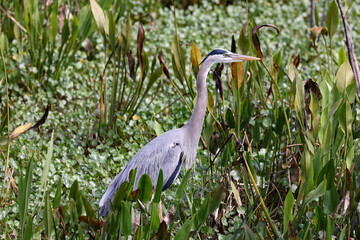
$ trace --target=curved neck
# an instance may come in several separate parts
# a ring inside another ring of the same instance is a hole
[[[207,62],[205,61],[201,66],[197,76],[196,87],[197,85],[197,97],[195,106],[192,114],[190,119],[186,125],[185,126],[189,128],[190,132],[196,139],[196,144],[198,143],[200,136],[203,124],[206,111],[207,103],[207,93],[206,80],[208,73],[210,69],[213,64],[213,62]]]

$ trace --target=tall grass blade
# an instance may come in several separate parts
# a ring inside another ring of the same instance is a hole
[[[51,139],[48,146],[47,153],[43,169],[43,173],[41,179],[41,188],[44,189],[47,181],[49,169],[50,168],[51,160],[53,153],[54,134],[54,131],[53,130],[51,137]]]

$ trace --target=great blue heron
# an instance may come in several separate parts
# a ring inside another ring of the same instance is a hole
[[[197,77],[196,85],[197,89],[197,97],[195,107],[190,120],[181,128],[168,131],[157,137],[144,146],[126,165],[122,171],[116,176],[110,184],[106,192],[101,199],[99,204],[100,208],[100,213],[103,217],[108,215],[108,200],[112,201],[117,190],[124,181],[129,181],[129,174],[131,170],[137,168],[134,186],[135,191],[137,188],[139,179],[144,173],[150,176],[153,186],[157,186],[158,175],[161,168],[163,172],[163,191],[171,185],[178,175],[182,164],[187,168],[193,166],[197,151],[207,105],[207,96],[206,79],[211,66],[216,63],[224,63],[239,62],[245,60],[259,60],[255,57],[236,54],[223,49],[215,49],[208,54],[200,64],[201,64]]]

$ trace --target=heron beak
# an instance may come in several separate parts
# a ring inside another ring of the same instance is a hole
[[[230,58],[234,60],[249,61],[253,61],[260,60],[260,58],[249,56],[245,55],[234,54],[230,55],[232,57]]]

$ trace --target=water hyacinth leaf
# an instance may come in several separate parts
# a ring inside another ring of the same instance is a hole
[[[147,174],[143,174],[145,175],[142,175],[139,181],[138,187],[140,190],[140,201],[144,203],[148,203],[151,199],[152,195],[152,188],[153,188],[151,179],[149,175]]]
[[[84,195],[82,195],[81,194],[80,199],[85,209],[86,215],[87,216],[91,218],[93,218],[95,215],[95,211],[91,204],[90,203]]]
[[[53,153],[54,133],[54,131],[53,130],[51,137],[51,141],[50,139],[47,151],[47,155],[46,156],[41,179],[41,187],[43,190],[45,186],[47,181],[48,175],[48,174],[50,167],[51,160]]]
[[[153,127],[155,132],[157,136],[159,136],[164,133],[164,131],[159,123],[155,120],[154,121],[154,125]]]
[[[181,228],[178,232],[175,237],[175,240],[181,240],[188,239],[191,229],[191,218],[188,218],[184,224],[183,224]]]
[[[96,0],[90,0],[91,11],[92,11],[94,18],[99,30],[103,33],[108,34],[109,32],[109,25],[108,20],[105,14],[102,9],[99,5]]]
[[[10,140],[13,140],[22,134],[26,132],[31,128],[32,124],[33,123],[28,123],[26,124],[25,124],[16,128],[15,129],[11,134],[10,136]]]
[[[335,2],[335,0],[333,0],[330,5],[327,12],[326,21],[326,26],[329,32],[329,34],[330,40],[331,40],[337,29],[339,20],[339,14],[337,5]]]
[[[295,203],[295,200],[293,195],[291,191],[291,189],[286,196],[284,203],[284,210],[283,227],[284,225],[283,233],[284,235],[288,231],[288,227],[291,220],[293,219],[292,210]]]
[[[45,233],[46,235],[50,240],[51,236],[52,226],[53,222],[53,218],[51,206],[49,196],[49,192],[46,192],[45,197],[44,213],[44,217]]]
[[[160,169],[158,178],[155,192],[153,200],[154,203],[159,203],[160,201],[161,194],[163,186],[163,173],[162,169]],[[160,225],[160,222],[159,223]]]
[[[121,221],[120,219],[121,232],[123,236],[129,236],[132,232],[132,225],[131,221],[132,217],[131,208],[131,202],[124,202],[124,200],[121,204]],[[144,174],[143,176],[145,176]]]
[[[191,170],[190,168],[186,173],[178,189],[177,190],[175,199],[178,201],[180,200],[182,196],[186,186],[188,180],[190,176]]]
[[[336,85],[340,93],[343,93],[348,85],[350,85],[354,80],[354,76],[350,63],[347,61],[341,65],[336,74],[335,79]]]
[[[191,51],[190,60],[193,68],[195,68],[195,69],[196,74],[199,70],[199,67],[198,67],[201,61],[201,53],[199,48],[195,42],[193,40],[191,43]]]
[[[260,43],[259,39],[257,35],[257,31],[264,27],[272,28],[276,29],[277,33],[276,37],[278,34],[279,36],[280,30],[277,26],[270,24],[263,24],[265,25],[261,25],[255,26],[252,30],[252,40],[255,48],[257,52],[259,57],[262,59],[263,59],[263,55],[261,50]]]

